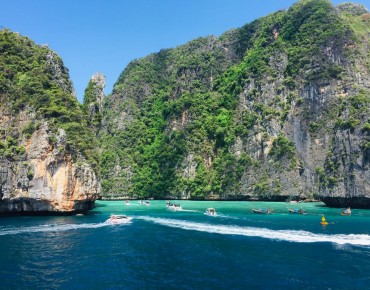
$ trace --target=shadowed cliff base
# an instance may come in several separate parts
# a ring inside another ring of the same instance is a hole
[[[62,216],[73,215],[77,214],[84,213],[94,208],[95,201],[86,200],[82,201],[75,201],[73,207],[69,210],[62,210],[54,208],[50,201],[46,200],[37,200],[30,198],[19,198],[10,200],[6,199],[0,201],[0,216]]]
[[[368,197],[352,197],[348,198],[344,197],[320,197],[321,201],[325,203],[326,206],[331,207],[338,208],[342,208],[349,207],[359,209],[370,209],[370,198]]]

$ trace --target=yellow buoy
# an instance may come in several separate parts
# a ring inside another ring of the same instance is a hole
[[[324,215],[322,215],[321,222],[319,222],[323,225],[327,225],[328,223],[326,220]]]

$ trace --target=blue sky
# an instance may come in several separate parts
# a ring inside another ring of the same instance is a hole
[[[230,29],[240,27],[256,19],[281,9],[287,9],[296,1],[288,0],[136,0],[0,0],[0,26],[8,28],[30,38],[38,44],[48,44],[50,48],[59,54],[68,68],[79,100],[82,101],[84,91],[92,74],[99,72],[103,73],[107,79],[106,93],[109,94],[112,90],[113,85],[129,62],[164,48],[170,48],[178,46],[198,37],[210,35],[218,36]],[[370,0],[358,0],[357,3],[361,3],[370,9]],[[332,0],[335,4],[349,1]]]

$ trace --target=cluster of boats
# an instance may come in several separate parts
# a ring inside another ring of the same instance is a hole
[[[148,201],[143,200],[139,200],[138,203],[139,205],[143,205],[150,206],[150,202]],[[131,205],[130,200],[125,200],[125,205],[130,205],[130,203]]]
[[[113,224],[121,224],[128,223],[133,219],[124,215],[118,215],[112,214],[106,222]],[[178,211],[182,211],[182,206],[177,203],[173,203],[169,201],[166,201],[166,207],[171,210]],[[258,214],[270,214],[274,213],[274,210],[270,208],[264,209],[263,208],[255,209],[253,207],[252,212]],[[302,208],[287,208],[289,213],[293,214],[297,214],[304,215],[308,213]],[[216,208],[207,208],[204,214],[210,216],[217,216]],[[351,210],[349,206],[348,208],[342,209],[341,215],[346,216],[351,215]],[[330,224],[326,220],[323,214],[320,224],[325,225]],[[145,201],[139,200],[139,204],[150,205],[150,201]],[[124,204],[128,205],[131,203],[127,199]]]
[[[266,209],[252,209],[252,212],[258,214],[270,214],[275,213],[273,212],[275,211],[270,208]],[[302,208],[298,209],[296,208],[292,209],[288,208],[289,213],[296,214],[308,214]]]
[[[304,215],[308,213],[302,208],[298,209],[298,208],[291,209],[293,208],[287,208],[289,213],[293,214],[297,214]],[[269,208],[267,209],[252,209],[253,213],[260,214],[271,214],[275,212],[271,209]],[[349,207],[342,210],[341,215],[346,216],[351,215],[351,211],[350,207]]]
[[[180,211],[182,210],[182,206],[179,204],[171,203],[170,201],[166,201],[166,208],[171,209],[169,210]],[[205,215],[212,216],[216,216],[217,214],[216,209],[214,208],[207,208],[205,212]]]

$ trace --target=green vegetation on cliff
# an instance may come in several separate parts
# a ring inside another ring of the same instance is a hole
[[[112,93],[105,102],[104,115],[105,130],[102,135],[102,175],[103,191],[108,195],[127,195],[158,198],[177,197],[200,199],[209,198],[249,198],[255,195],[270,199],[272,195],[296,194],[310,195],[315,187],[314,183],[304,190],[301,178],[305,164],[310,163],[292,138],[293,117],[306,123],[302,129],[316,137],[322,135],[325,118],[332,119],[332,112],[318,102],[313,108],[312,98],[319,98],[324,84],[349,79],[346,70],[362,52],[357,49],[352,52],[349,48],[355,47],[360,48],[365,31],[369,32],[364,13],[350,5],[336,8],[327,0],[301,0],[286,11],[278,12],[226,33],[219,38],[213,37],[200,38],[173,49],[167,49],[130,63],[119,78]],[[357,126],[356,120],[346,119],[350,126]],[[311,168],[311,172],[320,176],[322,170]],[[331,120],[325,130],[335,126]],[[318,110],[327,112],[318,118]]]
[[[69,79],[68,71],[64,66],[59,56],[45,46],[39,46],[27,38],[3,28],[0,32],[0,99],[2,104],[7,106],[11,114],[15,116],[22,111],[30,110],[35,112],[37,121],[30,121],[21,132],[16,130],[0,131],[0,138],[1,144],[9,144],[3,146],[7,158],[19,151],[10,144],[9,137],[16,142],[21,133],[27,138],[38,128],[42,119],[47,120],[51,132],[49,140],[52,144],[58,128],[64,129],[67,135],[66,148],[76,159],[80,153],[93,164],[97,167],[99,160],[97,153],[97,141],[91,131],[87,128],[86,119],[79,103],[73,95],[72,85]]]
[[[66,148],[77,160],[81,155],[99,170],[104,196],[129,196],[142,198],[244,199],[284,200],[288,198],[312,197],[320,193],[346,192],[350,195],[358,191],[365,192],[370,186],[367,181],[370,158],[369,124],[370,50],[370,17],[366,9],[356,4],[345,4],[335,7],[327,0],[300,0],[286,11],[279,11],[237,29],[230,30],[219,37],[212,36],[199,38],[179,47],[161,50],[146,57],[132,61],[119,77],[111,94],[103,100],[104,76],[98,75],[88,83],[82,105],[75,99],[67,70],[58,56],[45,46],[38,46],[28,39],[5,29],[0,32],[0,100],[12,115],[35,114],[34,118],[20,129],[0,128],[0,154],[9,160],[20,158],[25,151],[20,141],[31,137],[47,120],[49,133],[49,144],[54,145],[63,137],[59,129],[66,131]]]

